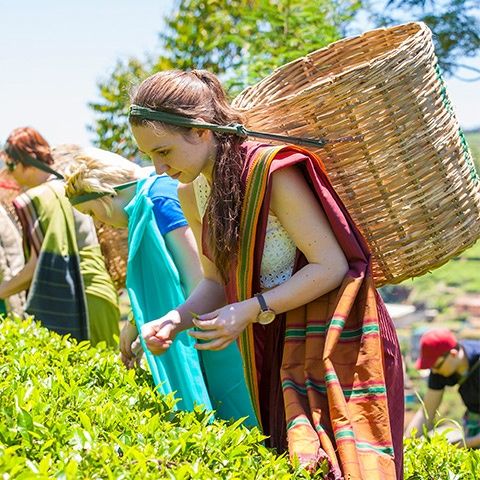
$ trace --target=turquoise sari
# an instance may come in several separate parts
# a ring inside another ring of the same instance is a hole
[[[203,404],[208,410],[215,409],[218,417],[225,419],[234,419],[248,417],[245,423],[250,426],[257,425],[256,419],[244,379],[242,365],[238,347],[234,344],[219,352],[202,352],[202,358],[194,347],[195,341],[185,331],[176,336],[175,340],[166,353],[160,356],[152,355],[140,337],[149,367],[158,391],[164,394],[173,393],[178,400],[177,409],[190,410],[197,404]],[[138,182],[136,194],[125,209],[129,219],[129,254],[127,264],[127,288],[138,331],[147,322],[157,319],[183,302],[185,298],[181,285],[179,273],[168,251],[155,219],[152,201],[149,197],[150,189],[158,177],[151,176]]]

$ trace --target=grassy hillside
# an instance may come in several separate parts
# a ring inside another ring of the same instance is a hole
[[[474,131],[466,132],[466,137],[476,164],[477,170],[480,174],[480,128]]]
[[[457,259],[452,260],[443,266],[433,271],[415,279],[406,281],[401,284],[413,289],[412,300],[416,301],[425,302],[428,306],[437,308],[443,311],[451,305],[456,297],[465,293],[480,293],[480,277],[479,273],[480,263],[480,242],[477,242],[474,246],[467,250]]]

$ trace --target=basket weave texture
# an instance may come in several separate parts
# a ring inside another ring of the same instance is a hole
[[[126,272],[128,253],[128,230],[113,227],[99,222],[95,222],[98,238],[107,269],[111,277],[116,288],[119,292],[126,287]]]
[[[294,136],[331,139],[361,135],[361,140],[344,143],[333,143],[315,151],[323,160],[333,185],[366,240],[372,255],[373,273],[378,286],[421,275],[443,264],[473,244],[480,235],[480,204],[479,181],[469,149],[454,113],[442,79],[433,47],[431,32],[424,23],[410,23],[399,26],[370,31],[360,36],[339,41],[283,66],[256,85],[248,88],[237,97],[233,104],[246,114],[246,124],[251,129]]]

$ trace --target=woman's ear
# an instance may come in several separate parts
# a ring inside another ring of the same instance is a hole
[[[212,131],[208,129],[194,128],[192,131],[196,138],[200,139],[202,141],[206,141],[204,140],[210,141],[213,135]]]
[[[454,348],[450,350],[450,356],[451,354],[453,358],[457,357],[459,352],[458,349]]]

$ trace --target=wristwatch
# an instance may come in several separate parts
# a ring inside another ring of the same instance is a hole
[[[261,310],[257,316],[256,322],[262,325],[266,325],[269,324],[275,320],[276,315],[274,311],[268,307],[266,302],[262,294],[259,293],[255,295],[260,305]]]

